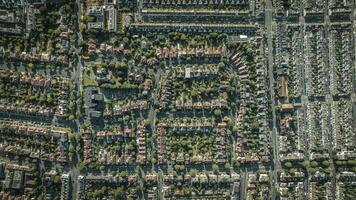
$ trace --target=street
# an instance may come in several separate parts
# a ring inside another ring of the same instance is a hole
[[[268,66],[269,88],[271,101],[272,115],[272,120],[273,126],[271,138],[272,138],[273,154],[273,166],[274,164],[273,170],[272,177],[274,181],[272,185],[276,188],[278,185],[278,181],[277,172],[280,168],[280,165],[278,155],[278,135],[276,121],[276,109],[275,100],[274,85],[273,64],[274,64],[273,57],[273,32],[272,28],[273,24],[272,23],[273,11],[272,0],[267,0],[266,6],[265,19],[265,25],[267,30],[267,34],[268,56]],[[275,190],[271,190],[273,191],[272,196],[272,200],[276,199],[276,197]]]

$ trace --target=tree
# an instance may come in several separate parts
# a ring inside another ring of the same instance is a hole
[[[76,136],[76,141],[81,141],[82,137],[82,134],[81,133],[77,133]]]
[[[310,166],[314,168],[318,166],[318,163],[316,161],[312,161],[310,164]]]
[[[196,177],[197,173],[197,170],[195,169],[191,169],[189,173],[191,174],[189,175],[193,178]]]
[[[213,170],[216,175],[219,171],[219,166],[217,164],[213,164],[212,167]]]
[[[352,171],[355,172],[356,172],[356,167],[352,167]]]
[[[75,150],[73,145],[71,144],[70,143],[68,150],[69,152],[73,153],[74,151]]]
[[[126,177],[127,174],[126,171],[121,171],[120,173],[120,177]]]
[[[79,40],[79,45],[78,43],[79,47],[85,47],[86,45],[86,44],[85,40]]]
[[[223,70],[225,69],[225,64],[222,62],[221,61],[218,65],[219,72],[221,70]]]
[[[117,200],[121,199],[122,195],[123,197],[124,192],[124,188],[125,187],[121,186],[117,188],[116,188],[113,193],[115,200]]]
[[[316,171],[316,169],[311,167],[307,168],[307,171],[310,173],[315,173]]]
[[[232,132],[228,129],[226,132],[226,136],[231,136],[232,134]]]
[[[155,158],[152,157],[151,159],[151,163],[153,164],[157,164],[155,163],[157,162]]]
[[[181,166],[181,171],[185,170],[185,165],[181,165],[180,168]]]
[[[348,160],[347,163],[347,165],[354,166],[356,166],[356,160]]]
[[[221,116],[221,112],[222,113],[220,109],[215,109],[214,111],[214,115],[217,117]]]
[[[82,23],[80,23],[80,30],[81,32],[85,31],[87,27],[86,28],[86,24]]]
[[[259,127],[259,123],[257,119],[253,119],[250,125],[251,129],[252,130],[256,132],[258,131]]]
[[[79,110],[76,112],[76,116],[80,116],[81,115],[81,111]]]
[[[230,170],[230,166],[231,167],[230,163],[226,162],[224,166],[226,170]]]
[[[225,34],[222,34],[218,35],[217,39],[218,41],[216,42],[221,43],[226,43],[227,41],[227,36],[228,38],[227,34],[223,33]]]
[[[322,162],[322,165],[325,167],[329,167],[330,166],[330,162],[326,160]]]
[[[76,117],[72,114],[68,116],[68,120],[71,121],[73,121],[75,118]]]
[[[58,175],[57,174],[54,178],[54,183],[56,184],[60,184],[61,182],[61,177]]]
[[[227,116],[226,115],[223,119],[224,122],[228,124],[230,124],[232,120],[231,119],[231,118]]]
[[[179,172],[180,170],[180,166],[179,165],[175,165],[174,167],[175,171]]]
[[[330,174],[332,171],[330,167],[328,167],[323,170],[326,174]]]
[[[236,155],[234,155],[233,160],[233,164],[234,168],[239,168],[240,167],[240,163],[237,159]]]
[[[29,63],[28,66],[28,67],[31,71],[33,67],[33,63]]]
[[[339,161],[339,160],[335,162],[337,166],[339,166],[343,165],[343,161]]]
[[[291,168],[289,171],[289,173],[294,175],[297,170],[295,168]]]
[[[236,134],[237,134],[238,130],[238,127],[237,126],[233,126],[233,133]]]
[[[283,165],[285,165],[285,167],[290,168],[292,167],[292,163],[291,162],[287,162]]]
[[[74,138],[75,140],[75,137],[73,133],[69,132],[68,134],[68,138],[71,142]]]
[[[305,162],[304,160],[302,164],[304,168],[309,168],[310,166],[310,162],[306,160]]]
[[[77,164],[77,168],[79,172],[83,170],[84,166],[85,167],[83,162],[81,161],[80,160]]]
[[[76,152],[81,152],[82,149],[80,145],[77,145],[76,148]]]

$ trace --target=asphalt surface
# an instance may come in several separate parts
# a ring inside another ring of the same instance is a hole
[[[272,116],[273,129],[272,127],[272,135],[273,159],[273,166],[272,177],[273,181],[272,186],[276,188],[278,186],[278,182],[277,171],[280,167],[280,165],[278,157],[278,133],[276,123],[276,111],[274,86],[273,63],[274,65],[273,52],[273,31],[272,29],[273,25],[273,21],[272,19],[273,15],[273,11],[272,0],[267,0],[266,3],[265,20],[265,24],[267,31],[267,35],[268,57],[268,68],[269,88],[271,100]],[[272,199],[274,200],[276,199],[276,195],[275,190],[272,190]]]
[[[76,67],[74,71],[74,82],[76,95],[77,95],[83,91],[82,80],[82,64],[80,56],[80,50],[78,46],[78,41],[83,38],[82,37],[80,30],[79,32],[80,17],[81,9],[80,0],[77,0],[74,6],[74,10],[77,14],[76,32],[75,51],[75,55],[77,58],[77,62]],[[77,197],[78,191],[78,177],[80,174],[79,170],[77,169],[77,165],[79,157],[78,153],[77,151],[76,157],[73,161],[71,165],[71,171],[70,169],[72,189],[71,198],[72,199],[80,199]],[[80,116],[76,116],[75,120],[76,128],[76,134],[80,133],[81,125]],[[76,110],[80,110],[80,105],[76,105]]]

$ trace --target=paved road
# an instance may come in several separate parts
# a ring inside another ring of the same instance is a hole
[[[333,154],[333,145],[330,143],[332,139],[331,137],[331,133],[329,132],[332,132],[331,127],[328,127],[327,132],[327,136],[330,144],[328,146],[328,150],[329,156],[331,160],[330,165],[332,170],[331,189],[332,199],[336,199],[336,170],[334,165]],[[330,23],[330,19],[328,9],[324,9],[324,19],[325,19],[324,23],[325,41],[327,47],[329,44],[329,39]],[[332,99],[330,87],[327,87],[326,92],[326,100],[328,105],[332,107]],[[328,69],[330,68],[329,63],[329,48],[325,48],[325,52],[324,52],[326,57],[325,68]],[[330,77],[329,73],[325,70],[325,74],[327,85],[330,85]],[[326,4],[330,3],[327,0]]]
[[[265,25],[267,30],[267,34],[268,56],[268,69],[269,83],[269,87],[271,99],[272,116],[273,124],[272,135],[273,157],[273,161],[274,167],[272,175],[273,175],[273,186],[276,187],[278,186],[277,171],[280,167],[280,165],[278,157],[278,135],[276,123],[276,110],[275,99],[274,86],[273,65],[274,64],[273,57],[273,47],[272,34],[273,36],[272,23],[273,11],[272,0],[267,0],[266,4],[265,21]],[[276,197],[275,190],[272,190],[272,199],[276,199]]]
[[[77,63],[74,72],[74,79],[75,91],[78,98],[78,94],[82,93],[83,89],[82,82],[82,63],[80,57],[80,49],[78,46],[78,41],[82,39],[82,36],[80,30],[79,32],[79,28],[81,13],[81,9],[80,0],[77,0],[74,6],[74,10],[77,14],[76,33],[75,50],[75,54]],[[70,171],[72,183],[72,188],[71,199],[75,200],[79,198],[77,196],[78,192],[78,177],[80,173],[79,172],[77,168],[77,163],[78,159],[80,159],[78,154],[77,152],[76,157],[72,163],[71,167],[71,171]],[[80,117],[82,116],[76,116],[75,122],[76,126],[76,130],[77,134],[78,134],[81,128],[81,122]],[[76,105],[76,109],[77,111],[81,109],[80,105]]]
[[[248,173],[246,168],[245,171],[241,172],[241,177],[240,175],[241,179],[240,194],[240,199],[247,199],[247,187],[246,187],[248,183],[247,184],[248,180]]]

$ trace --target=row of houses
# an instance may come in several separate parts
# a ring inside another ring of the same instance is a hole
[[[56,162],[68,162],[68,152],[66,142],[68,140],[68,136],[69,130],[60,128],[46,127],[35,125],[30,124],[26,125],[22,123],[16,122],[8,123],[10,122],[0,122],[0,133],[4,136],[3,140],[0,144],[0,151],[6,154],[16,155],[21,156],[27,156],[33,158],[50,161]],[[19,139],[24,138],[33,140],[38,143],[44,140],[52,139],[52,141],[57,142],[57,146],[52,148],[44,149],[36,144],[29,147],[25,145],[16,145],[16,141],[12,141]]]
[[[175,120],[171,121],[161,122],[156,126],[160,127],[167,128],[174,131],[179,131],[196,130],[200,130],[198,129],[205,130],[210,130],[213,128],[214,124],[212,121],[208,120],[195,119],[191,119],[190,121],[184,119],[182,120]]]
[[[224,172],[220,172],[219,174],[215,174],[211,172],[205,173],[200,172],[194,176],[192,176],[188,173],[176,176],[172,174],[168,173],[163,174],[162,178],[164,183],[168,185],[171,184],[178,182],[187,182],[196,184],[199,183],[216,183],[218,182],[223,184],[226,183],[230,183],[239,182],[240,180],[240,176],[238,173],[234,172],[233,171],[230,175]],[[144,180],[148,183],[151,184],[157,183],[159,180],[159,175],[156,173],[149,173],[144,176]]]
[[[330,87],[332,95],[341,95],[350,94],[352,91],[352,56],[354,51],[352,47],[353,35],[352,31],[351,24],[346,25],[335,25],[331,27],[329,42],[329,55],[328,55],[330,62],[329,61],[331,70],[329,71],[330,75]]]
[[[164,6],[162,5],[169,6],[183,6],[187,5],[192,6],[247,6],[249,5],[249,1],[247,0],[224,0],[220,1],[216,0],[210,1],[212,0],[143,0],[143,5],[146,6]]]
[[[239,52],[235,52],[230,58],[230,61],[234,67],[238,68],[239,72],[239,76],[240,80],[244,83],[248,80],[248,75],[245,70],[246,70],[246,66],[243,63]],[[237,119],[236,121],[238,129],[241,130],[242,128],[243,122],[245,115],[246,111],[245,94],[246,89],[245,88],[245,84],[242,84],[242,88],[241,86],[240,91],[242,93],[240,106]]]
[[[335,190],[336,195],[336,199],[345,199],[351,196],[352,196],[352,194],[350,195],[349,191],[352,191],[354,187],[355,189],[356,183],[355,181],[352,181],[348,180],[342,181],[341,180],[336,183],[336,192]]]
[[[284,182],[280,183],[278,190],[280,192],[281,198],[281,199],[286,200],[292,198],[297,199],[295,200],[300,200],[304,199],[305,189],[304,182],[300,181],[298,182],[294,182]]]
[[[113,190],[113,185],[117,186],[118,185],[126,185],[124,186],[128,188],[123,192],[125,193],[125,197],[136,198],[137,198],[136,190],[135,187],[137,184],[138,178],[137,174],[130,174],[125,176],[125,177],[109,175],[97,175],[90,174],[86,175],[80,175],[78,178],[78,182],[77,199],[81,200],[88,199],[88,193],[92,192],[99,187],[105,186],[109,188],[109,192]],[[109,194],[106,194],[106,197],[110,197]]]
[[[227,141],[226,139],[227,125],[225,122],[221,122],[217,124],[218,131],[217,129],[216,144],[216,151],[214,156],[214,160],[218,163],[225,163],[227,158],[226,153],[226,145]]]
[[[8,83],[8,82],[24,84],[28,84],[32,86],[45,87],[49,87],[53,85],[54,84],[68,84],[68,79],[61,77],[50,77],[52,78],[45,77],[41,75],[29,75],[24,72],[16,73],[6,70],[1,69],[0,72],[1,72],[0,77],[1,82]]]
[[[51,80],[50,78],[46,78],[42,76],[38,75],[33,76],[29,76],[25,73],[23,72],[20,74],[10,74],[5,71],[1,70],[1,74],[0,76],[1,82],[10,82],[24,84],[29,84],[34,86],[43,87],[47,87],[51,86]]]
[[[88,55],[92,56],[93,59],[98,54],[107,58],[112,58],[115,56],[120,55],[127,56],[130,54],[130,50],[126,48],[124,48],[124,44],[121,43],[119,46],[112,45],[105,43],[104,42],[99,44],[97,40],[95,38],[89,37],[88,41],[87,50]],[[146,64],[150,66],[157,64],[158,60],[154,57],[148,58],[144,55],[135,54],[134,59],[138,62],[140,62]],[[86,58],[86,57],[83,58],[89,59],[90,57]]]
[[[226,6],[231,6],[248,5],[250,1],[246,0],[218,0],[210,1],[212,0],[143,0],[143,4],[148,6],[149,5],[170,5],[175,6],[180,5],[187,6],[196,5],[207,6],[211,5]]]
[[[257,115],[256,115],[258,123],[259,139],[259,155],[261,160],[265,162],[269,162],[270,149],[270,145],[268,129],[268,119],[269,117],[267,112],[268,108],[268,103],[267,98],[268,94],[267,87],[267,81],[266,79],[267,75],[267,71],[265,65],[266,61],[264,56],[265,52],[264,53],[265,48],[262,37],[257,37],[254,41],[256,48],[256,54],[257,52],[256,60],[257,64],[256,65],[256,75],[257,73],[256,82],[256,92],[255,96],[257,105]]]
[[[174,68],[174,73],[175,77],[180,78],[198,78],[205,77],[210,78],[215,76],[218,75],[218,70],[217,66],[193,66],[191,67],[178,67]]]
[[[130,184],[130,185],[134,184],[138,181],[138,177],[139,178],[137,174],[128,174],[124,176],[115,175],[117,176],[109,175],[99,175],[89,174],[87,175],[82,175],[78,178],[81,180],[81,183],[85,183],[86,186],[90,186],[92,184],[96,184],[115,183],[121,184],[123,183]]]
[[[71,195],[70,193],[71,187],[71,175],[66,173],[65,173],[61,175],[61,200],[69,200]]]
[[[133,137],[135,136],[134,132],[130,129],[129,128],[125,128],[121,131],[100,131],[96,132],[96,137],[97,139],[104,138],[112,138],[112,139],[124,137]]]
[[[137,162],[140,164],[145,164],[146,160],[146,136],[144,123],[143,125],[142,123],[137,126],[137,137],[136,141],[138,150]]]
[[[248,174],[247,191],[247,199],[251,200],[254,199],[259,199],[257,198],[264,199],[269,198],[271,195],[270,191],[271,191],[269,184],[269,175],[266,173],[260,173],[256,174]]]
[[[125,104],[118,103],[114,105],[113,106],[112,110],[107,110],[106,114],[112,116],[122,115],[130,112],[141,111],[147,110],[148,108],[148,102],[145,100],[138,100],[136,101],[130,101]]]
[[[81,131],[83,131],[83,161],[85,164],[89,164],[94,161],[95,161],[94,154],[93,143],[91,133],[89,130],[86,129]]]
[[[280,156],[281,161],[285,161],[289,160],[293,161],[302,160],[304,159],[304,155],[301,151],[302,148],[301,143],[302,141],[300,137],[295,131],[293,128],[295,127],[295,120],[291,114],[287,112],[282,112],[280,115],[279,125],[280,129],[279,141],[279,150]]]
[[[22,61],[30,63],[42,63],[53,64],[61,66],[65,66],[69,64],[69,57],[66,55],[53,55],[47,52],[43,52],[32,54],[33,53],[21,52],[22,53],[17,52],[13,52],[1,51],[1,48],[0,50],[0,57],[4,59],[6,58],[7,59],[13,61]]]
[[[117,0],[88,0],[85,2],[87,6],[92,6],[107,5],[116,5],[121,1]]]
[[[308,195],[310,199],[324,198],[328,198],[332,199],[333,198],[332,183],[329,181],[325,182],[327,183],[314,182],[310,182],[309,186],[310,190],[309,195]]]
[[[256,72],[256,93],[251,92],[250,85],[251,84],[249,66],[245,65],[242,59],[243,57],[240,51],[234,52],[230,55],[230,62],[232,63],[232,67],[237,71],[240,81],[240,107],[238,112],[238,116],[236,120],[236,124],[239,134],[236,147],[237,152],[239,155],[238,160],[243,163],[246,162],[256,162],[260,161],[265,162],[269,161],[269,145],[267,131],[267,116],[266,109],[267,111],[266,80],[266,71],[264,65],[265,62],[263,58],[264,50],[263,42],[261,37],[258,37],[251,41],[256,49],[257,55],[255,59],[256,65],[255,74]],[[257,121],[254,123],[257,125],[259,140],[257,148],[248,150],[251,145],[255,140],[249,137],[248,131],[251,127],[249,114],[255,116]],[[257,113],[249,113],[251,109],[251,102],[255,102],[257,109]]]
[[[165,128],[159,125],[158,125],[156,130],[157,134],[157,150],[158,160],[158,164],[162,164],[166,163],[167,159],[166,160],[166,155],[165,151],[166,151],[165,145],[166,141]]]
[[[169,47],[157,48],[155,53],[156,57],[160,59],[165,58],[175,58],[192,56],[193,57],[222,57],[224,53],[225,49],[222,47],[199,47],[195,48],[187,47],[186,48],[178,46],[176,47]]]
[[[68,154],[67,156],[68,151],[64,145],[60,145],[54,149],[46,150],[44,150],[39,147],[35,147],[27,148],[23,146],[18,146],[20,145],[5,143],[8,141],[3,141],[5,142],[0,142],[0,151],[1,153],[13,156],[20,156],[27,157],[40,160],[54,162],[63,163],[68,162]]]
[[[128,153],[130,152],[124,152],[124,153],[120,155],[119,153],[109,152],[105,149],[100,149],[98,153],[98,155],[97,162],[101,164],[113,165],[120,164],[131,164],[135,162],[136,158],[129,154]]]
[[[67,16],[62,14],[61,17],[60,22],[60,26],[59,24],[58,29],[60,32],[59,37],[55,40],[59,46],[60,47],[58,51],[56,51],[56,53],[63,54],[68,54],[70,45],[70,34],[68,26],[65,21],[67,20]],[[60,13],[63,12],[65,11],[60,11]],[[63,10],[63,7],[62,8]]]
[[[40,116],[49,117],[53,115],[54,114],[50,107],[46,106],[35,105],[31,103],[24,103],[20,105],[17,105],[12,101],[4,99],[1,100],[0,108],[2,112],[13,113],[23,115],[21,114],[36,116]]]
[[[243,130],[246,129],[247,124],[246,122],[248,118],[247,114],[248,108],[248,103],[246,102],[249,102],[251,98],[249,92],[250,92],[248,87],[249,78],[249,74],[247,70],[247,66],[242,62],[242,58],[241,57],[240,52],[234,52],[230,57],[230,63],[231,61],[233,67],[237,69],[241,84],[240,85],[240,95],[241,93],[240,100],[240,107],[238,112],[238,116],[236,120],[236,124],[237,128],[241,134],[240,138],[241,137],[245,137],[243,134],[247,131]],[[240,152],[238,159],[241,163],[250,162],[256,162],[259,160],[257,156],[246,156],[241,152],[247,152],[244,148],[244,144],[247,140],[248,139],[242,140],[237,139],[237,142],[236,149],[238,153]]]
[[[331,142],[329,139],[329,131],[325,131],[330,129],[330,124],[329,126],[328,123],[330,117],[329,106],[327,103],[318,101],[313,101],[315,102],[308,102],[307,105],[307,120],[308,130],[307,128],[308,137],[309,145],[308,143],[309,151],[315,151],[319,150],[317,148],[321,147],[327,149]],[[329,153],[325,152],[323,153],[329,155],[327,154]],[[318,152],[316,153],[320,153],[322,152]]]
[[[69,99],[68,89],[68,85],[62,84],[60,87],[60,94],[57,100],[58,100],[58,104],[54,113],[54,117],[55,116],[59,118],[63,118],[67,116],[69,112],[68,107],[68,103],[69,103],[68,99]]]
[[[182,100],[177,99],[175,103],[175,108],[178,110],[190,110],[194,109],[198,110],[209,109],[213,109],[217,108],[221,109],[222,108],[226,108],[228,105],[227,101],[224,99],[217,99],[209,101],[199,101],[195,102],[191,101],[184,102],[184,100],[180,99]]]
[[[67,138],[68,130],[59,130],[53,129],[50,127],[39,126],[35,125],[30,125],[32,124],[25,125],[22,123],[18,122],[14,122],[10,123],[1,121],[0,124],[0,132],[5,133],[12,133],[21,135],[25,135],[37,137],[40,136],[46,138],[59,138],[63,140],[67,140]]]
[[[331,107],[331,122],[333,125],[333,129],[331,130],[332,134],[332,142],[333,148],[344,154],[346,156],[351,154],[346,152],[354,151],[356,144],[355,139],[354,141],[355,136],[355,132],[353,126],[354,118],[353,111],[353,106],[351,100],[347,99],[341,99],[338,101],[334,101]]]
[[[282,171],[280,174],[279,178],[281,181],[282,182],[288,182],[299,181],[303,181],[305,178],[305,174],[306,176],[305,172],[301,171],[296,171],[293,173],[289,173],[286,171]]]
[[[211,164],[214,160],[213,156],[211,155],[200,155],[192,156],[188,154],[177,153],[175,152],[170,155],[169,156],[171,162],[176,163],[184,163],[201,164]]]
[[[130,30],[141,33],[144,32],[163,32],[167,33],[172,32],[197,33],[217,33],[236,34],[240,34],[253,35],[256,33],[257,29],[256,25],[252,24],[235,24],[231,23],[227,24],[218,24],[196,23],[188,23],[190,24],[182,23],[170,23],[130,23]]]
[[[293,197],[299,197],[296,199],[315,198],[321,198],[323,197],[328,198],[332,198],[331,191],[331,176],[327,175],[321,171],[317,171],[314,173],[309,175],[309,178],[304,171],[296,170],[294,171],[283,171],[279,174],[279,178],[280,182],[278,189],[281,195],[281,199],[287,199]],[[308,184],[304,184],[308,178]],[[310,188],[307,191],[306,188]]]
[[[173,92],[172,94],[173,82],[172,73],[170,70],[166,70],[162,76],[160,82],[160,90],[159,105],[161,109],[166,109],[171,104],[172,98]]]
[[[305,76],[309,78],[310,81],[306,81],[306,90],[308,96],[316,96],[325,95],[326,91],[327,84],[326,80],[326,68],[325,57],[328,56],[324,53],[325,46],[324,29],[321,27],[315,26],[317,27],[310,27],[308,31],[304,34],[306,35],[304,42],[305,42]]]
[[[20,84],[14,94],[0,100],[0,107],[3,112],[13,113],[21,115],[28,115],[49,117],[52,116],[56,116],[59,118],[63,118],[67,116],[68,112],[68,80],[61,78],[45,78],[41,76],[34,76],[34,77],[23,74],[15,75],[8,75],[7,73],[3,73],[1,78],[1,82],[13,86],[16,84]],[[37,101],[33,102],[15,101],[14,103],[14,98],[18,98],[19,94],[24,93],[26,94],[28,89],[39,92],[43,95],[53,94],[57,95],[57,99],[52,99],[55,106],[50,107],[46,104],[41,104]]]

